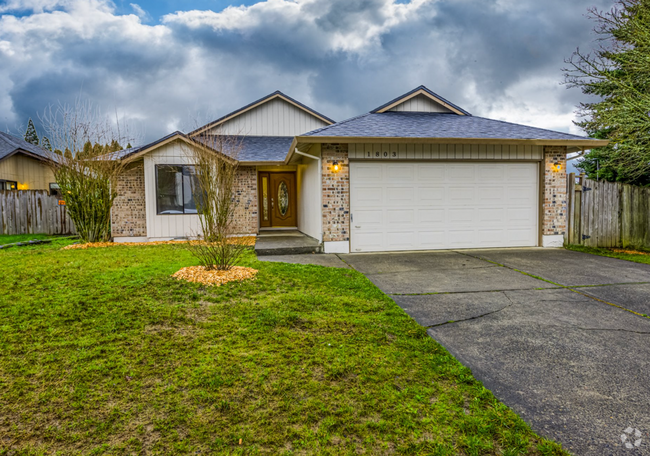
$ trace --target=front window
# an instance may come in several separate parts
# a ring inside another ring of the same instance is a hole
[[[156,182],[157,187],[156,191],[157,209],[157,214],[198,214],[196,202],[200,196],[198,189],[199,187],[197,178],[194,171],[194,166],[170,165],[156,165]]]
[[[17,190],[17,182],[14,181],[0,180],[0,190]]]

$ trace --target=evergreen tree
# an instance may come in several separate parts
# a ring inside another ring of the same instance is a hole
[[[41,147],[51,152],[52,152],[52,147],[48,138],[46,137],[48,136],[43,136],[41,143]]]
[[[610,140],[609,147],[594,149],[586,154],[584,161],[577,166],[585,171],[589,177],[624,182],[637,185],[650,185],[650,0],[617,0],[614,8],[606,13],[592,8],[590,17],[598,23],[594,31],[599,35],[599,47],[591,54],[584,54],[577,50],[567,62],[570,66],[565,71],[565,81],[571,87],[579,87],[584,94],[597,97],[598,101],[581,103],[578,110],[582,120],[576,123],[589,135],[597,138]]]
[[[38,146],[39,144],[39,139],[33,122],[31,118],[29,118],[27,129],[24,136],[25,141],[34,145]]]
[[[131,149],[132,147],[130,143],[131,142],[127,143],[126,149]]]

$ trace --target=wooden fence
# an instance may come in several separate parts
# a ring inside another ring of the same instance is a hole
[[[15,234],[74,234],[76,231],[73,223],[68,215],[64,205],[59,205],[59,198],[50,195],[46,190],[16,190],[0,191],[0,234],[10,235]]]
[[[641,247],[650,248],[650,188],[632,186],[625,184],[590,180],[583,176],[577,177],[570,173],[568,181],[568,212],[567,243],[595,247]]]

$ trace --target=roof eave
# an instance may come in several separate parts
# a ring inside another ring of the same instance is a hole
[[[453,137],[449,138],[439,137],[435,138],[427,137],[394,137],[332,136],[296,136],[297,144],[316,143],[374,143],[378,142],[383,143],[423,143],[456,144],[510,144],[514,145],[518,144],[544,146],[559,146],[576,147],[579,149],[586,149],[596,147],[603,147],[609,144],[609,140],[585,139],[525,139],[503,138],[461,138]]]

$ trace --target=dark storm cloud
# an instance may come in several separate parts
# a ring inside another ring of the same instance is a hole
[[[0,20],[0,121],[11,127],[58,101],[71,101],[81,93],[108,111],[115,109],[145,126],[149,141],[181,126],[189,113],[204,112],[215,118],[278,88],[338,120],[367,111],[422,83],[473,113],[566,130],[571,127],[572,112],[581,94],[561,87],[563,61],[577,46],[588,47],[593,39],[590,22],[583,16],[591,5],[607,8],[610,2],[599,0],[558,1],[417,0],[400,5],[387,0],[277,0],[218,12],[190,11],[165,16],[159,25],[143,24],[136,15],[117,16],[110,3],[99,0],[26,0],[13,4],[42,4],[45,11],[18,18],[7,10]]]

